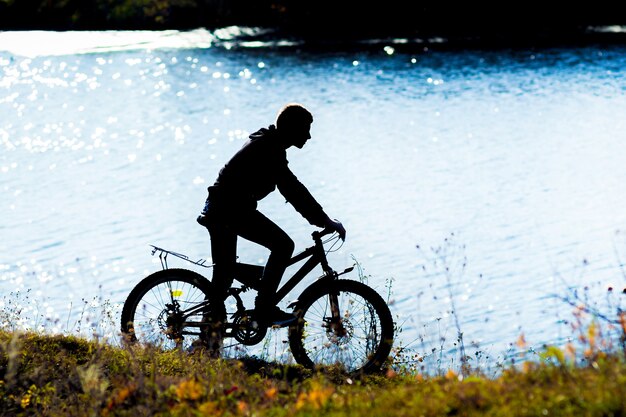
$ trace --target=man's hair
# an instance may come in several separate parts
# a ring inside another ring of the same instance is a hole
[[[286,128],[292,127],[292,126],[306,123],[311,124],[313,121],[313,117],[311,113],[303,106],[299,104],[295,103],[291,103],[284,106],[279,112],[276,121],[276,125],[277,129]]]

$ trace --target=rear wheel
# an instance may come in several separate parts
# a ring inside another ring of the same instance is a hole
[[[367,373],[379,370],[386,360],[392,347],[394,327],[392,316],[387,304],[375,290],[360,282],[348,280],[336,280],[304,293],[296,306],[295,311],[299,319],[297,324],[290,327],[289,332],[290,348],[296,361],[306,367],[329,366],[337,365],[350,373]],[[336,315],[332,312],[336,304]]]
[[[181,269],[167,269],[152,274],[145,278],[132,290],[124,304],[121,317],[121,329],[128,341],[152,344],[167,349],[176,347],[185,349],[189,348],[194,341],[206,339],[211,318],[207,316],[207,302],[211,293],[211,283],[201,275],[189,270]],[[222,302],[221,305],[211,306],[210,311],[215,311],[216,316],[224,317],[224,306]]]

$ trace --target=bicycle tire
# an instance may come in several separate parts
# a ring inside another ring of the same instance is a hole
[[[124,304],[121,316],[121,330],[127,341],[145,343],[155,345],[165,349],[180,347],[186,349],[190,347],[192,342],[198,338],[203,339],[208,332],[208,325],[200,324],[207,321],[204,310],[189,316],[186,320],[192,322],[200,322],[197,326],[186,328],[177,326],[170,307],[174,299],[184,309],[192,308],[208,299],[211,293],[211,283],[203,276],[195,272],[184,269],[166,269],[149,275],[137,284],[130,293]],[[175,331],[171,331],[176,326],[181,328]],[[221,312],[225,308],[222,303]]]
[[[351,374],[379,372],[388,357],[393,343],[394,327],[392,315],[387,304],[375,290],[360,282],[348,280],[337,280],[310,288],[301,295],[294,312],[300,320],[289,328],[289,341],[292,354],[297,363],[309,368],[338,365]],[[331,294],[337,294],[342,321],[345,331],[345,335],[338,336],[331,331],[329,298]]]

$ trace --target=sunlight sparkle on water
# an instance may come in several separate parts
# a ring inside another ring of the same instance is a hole
[[[38,31],[0,32],[0,43],[2,49],[19,56],[35,57],[40,56],[54,56],[91,53],[139,50],[149,50],[161,48],[207,48],[211,47],[215,39],[214,35],[203,29],[199,29],[188,32],[181,32],[173,30],[161,31],[133,31],[125,32],[117,31],[95,32],[88,31],[72,32],[44,32]]]

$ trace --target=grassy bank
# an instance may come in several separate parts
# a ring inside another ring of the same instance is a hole
[[[57,336],[1,331],[0,336],[0,415],[92,416],[198,416],[202,415],[229,416],[325,416],[364,415],[371,416],[510,415],[617,416],[626,414],[626,363],[621,353],[608,354],[598,350],[586,352],[582,361],[566,358],[577,353],[548,348],[534,360],[504,370],[495,377],[484,377],[479,370],[471,370],[462,377],[451,370],[446,375],[428,376],[413,372],[396,370],[360,379],[352,379],[333,369],[313,373],[297,366],[276,365],[257,360],[231,361],[210,360],[201,353],[166,352],[144,347],[122,348],[70,336]]]

